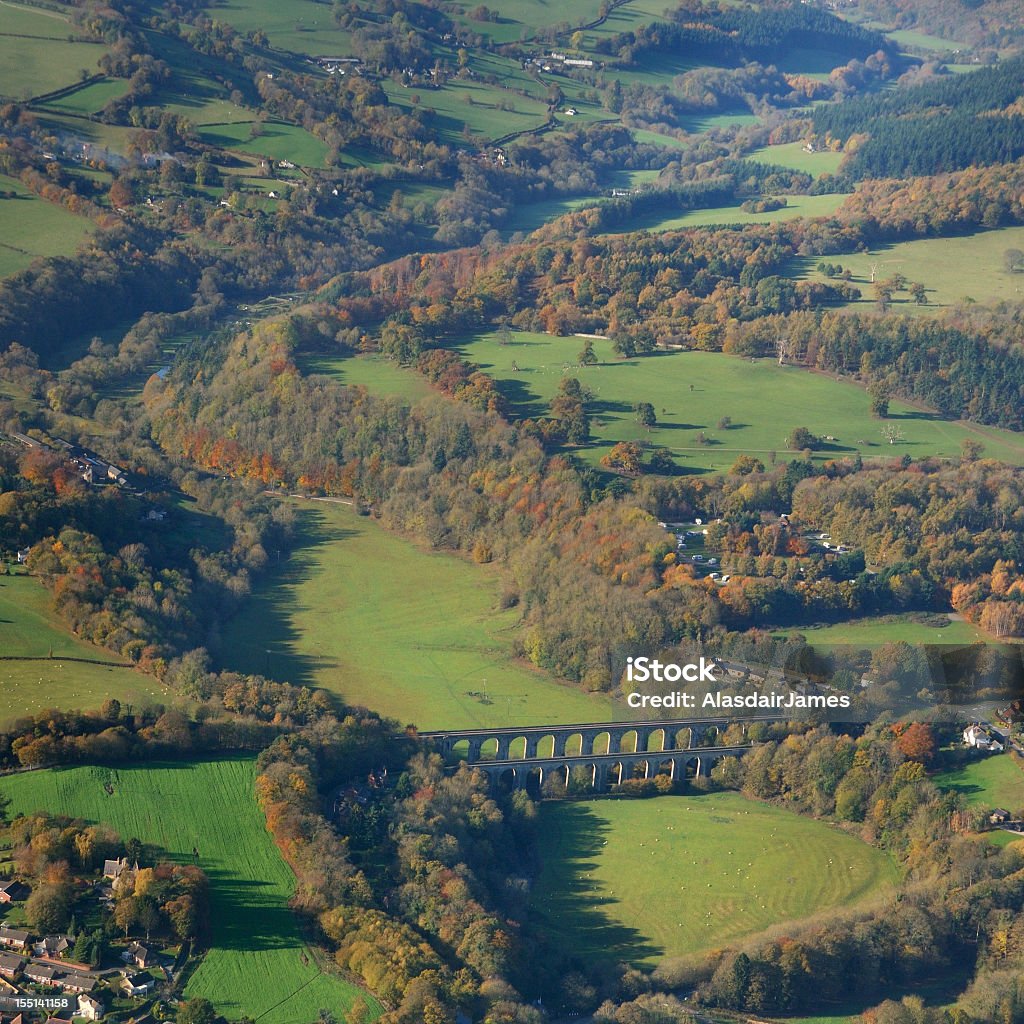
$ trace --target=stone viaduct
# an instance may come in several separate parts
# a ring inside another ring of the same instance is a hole
[[[418,735],[447,757],[457,756],[487,774],[492,784],[511,788],[538,787],[553,774],[563,776],[566,783],[574,769],[583,767],[595,789],[601,791],[626,779],[667,774],[672,780],[709,774],[712,766],[723,757],[744,755],[750,748],[749,744],[726,746],[701,745],[711,739],[713,743],[724,729],[734,723],[744,727],[752,721],[777,721],[767,716],[754,718],[707,718],[691,720],[655,720],[425,732]],[[494,753],[489,759],[482,756],[484,745],[494,745]],[[512,746],[523,747],[523,756],[511,757]],[[467,750],[462,756],[457,748],[464,744]],[[542,745],[546,748],[543,756],[538,752]]]

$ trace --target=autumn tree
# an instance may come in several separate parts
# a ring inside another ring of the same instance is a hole
[[[635,476],[640,474],[642,467],[642,450],[639,444],[632,442],[619,442],[600,461],[605,468],[628,475]]]
[[[916,722],[910,724],[898,737],[896,741],[896,748],[907,758],[927,765],[934,758],[936,750],[936,743],[934,735],[929,725],[925,723]]]

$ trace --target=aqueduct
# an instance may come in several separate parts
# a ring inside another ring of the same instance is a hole
[[[493,784],[519,789],[533,782],[538,786],[553,774],[564,774],[566,781],[575,768],[582,767],[598,792],[629,778],[667,774],[672,780],[709,774],[711,766],[723,757],[741,756],[750,749],[750,744],[722,746],[701,744],[713,736],[715,740],[732,723],[742,726],[744,737],[748,723],[778,720],[770,716],[751,718],[708,718],[689,720],[658,720],[425,732],[418,734],[448,758],[458,753],[458,746],[466,744],[466,753],[460,758],[487,774]],[[522,747],[522,756],[512,757],[512,747]],[[482,755],[485,746],[494,748],[492,757]]]

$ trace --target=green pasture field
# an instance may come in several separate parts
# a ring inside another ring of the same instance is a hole
[[[0,278],[27,268],[35,258],[40,256],[71,255],[92,230],[90,221],[33,194],[16,179],[0,174],[0,192],[14,192],[14,198],[0,198]]]
[[[208,10],[210,16],[231,25],[243,35],[257,29],[264,31],[273,47],[298,54],[344,56],[351,54],[351,33],[337,25],[330,5],[317,3],[301,4],[282,3],[277,0],[228,0],[212,5]]]
[[[556,940],[562,936],[581,957],[591,953],[635,963],[652,963],[664,957],[681,957],[729,945],[769,928],[872,898],[887,899],[899,875],[893,862],[883,853],[832,826],[731,792],[640,800],[604,800],[543,804],[538,832],[542,869],[529,900],[538,925]]]
[[[88,115],[100,111],[107,103],[124,95],[129,87],[125,79],[105,79],[100,81],[90,83],[60,98],[47,102],[46,108],[81,115]]]
[[[802,217],[809,218],[831,216],[843,205],[848,193],[818,195],[794,195],[786,196],[787,205],[777,210],[758,213],[752,213],[742,210],[739,205],[692,210],[676,215],[650,215],[638,217],[628,225],[620,229],[617,233],[640,230],[663,231],[705,226],[763,223],[777,223]]]
[[[405,370],[392,361],[380,355],[345,355],[333,356],[318,355],[305,358],[300,365],[305,374],[323,374],[331,376],[347,386],[364,386],[374,395],[399,397],[411,403],[435,393],[422,375]]]
[[[1011,273],[1005,269],[1004,254],[1008,248],[1024,249],[1024,227],[1006,227],[962,236],[921,239],[877,247],[868,253],[846,254],[828,257],[828,261],[850,269],[853,275],[852,283],[860,288],[863,298],[849,307],[855,309],[875,305],[873,287],[870,281],[872,264],[877,266],[877,280],[884,280],[898,273],[912,282],[919,281],[926,286],[928,305],[918,306],[906,291],[896,293],[891,309],[908,313],[925,314],[936,309],[971,300],[985,303],[1005,300],[1019,303],[1024,297],[1024,273]],[[793,264],[802,279],[824,280],[815,269],[818,259],[798,259]]]
[[[768,164],[803,171],[816,177],[826,174],[836,174],[845,154],[825,151],[810,153],[803,151],[804,142],[797,141],[778,145],[763,146],[745,155],[747,159],[759,161]]]
[[[98,43],[69,41],[68,36],[77,31],[66,18],[55,12],[22,6],[3,0],[0,4],[0,98],[20,100],[43,94],[71,85],[78,80],[80,70],[93,74],[106,47]]]
[[[577,376],[595,395],[591,408],[593,441],[572,451],[592,466],[618,441],[629,440],[671,449],[683,471],[726,471],[741,453],[757,454],[767,466],[774,451],[780,459],[792,458],[784,443],[792,428],[803,425],[817,435],[837,438],[813,456],[820,461],[860,452],[865,459],[936,456],[959,458],[961,441],[970,437],[983,443],[985,456],[1024,466],[1024,436],[1009,431],[946,420],[902,403],[891,403],[888,423],[898,425],[905,437],[893,446],[881,436],[882,423],[870,415],[870,397],[859,385],[767,359],[752,361],[714,352],[665,352],[623,360],[614,355],[609,340],[593,340],[599,366],[582,368],[575,365],[585,339],[524,332],[515,333],[510,344],[502,346],[496,331],[469,338],[458,347],[461,353],[493,376],[511,404],[513,417],[544,416],[563,376]],[[660,425],[649,431],[636,422],[633,407],[640,401],[652,402]],[[702,446],[696,442],[697,433],[703,430],[712,443]],[[722,416],[732,417],[731,429],[717,428]]]
[[[837,51],[807,47],[791,47],[777,61],[773,61],[779,69],[790,74],[798,74],[806,77],[823,81],[827,81],[830,73],[834,68],[843,66],[850,60],[849,56]]]
[[[515,208],[505,223],[503,233],[507,236],[515,232],[530,233],[563,215],[579,208],[592,205],[600,201],[600,197],[592,196],[566,198],[561,197],[524,204]]]
[[[268,121],[262,125],[261,134],[253,139],[251,135],[251,122],[240,122],[202,126],[197,133],[205,142],[223,149],[267,157],[276,160],[287,159],[300,166],[319,167],[323,165],[328,146],[301,127],[280,122]]]
[[[532,37],[537,29],[565,23],[575,27],[596,19],[599,12],[599,0],[513,0],[497,5],[488,5],[501,11],[498,21],[479,22],[473,20],[465,13],[460,16],[456,15],[456,20],[476,33],[500,43],[514,42],[524,38]],[[476,4],[465,4],[463,9],[468,12]]]
[[[225,630],[221,660],[225,667],[326,688],[350,704],[362,705],[420,728],[613,720],[616,710],[609,698],[584,694],[513,658],[511,648],[518,612],[500,609],[501,582],[494,572],[446,554],[427,552],[341,504],[324,501],[298,501],[300,542],[286,564],[258,588]]]
[[[596,40],[635,30],[643,26],[668,21],[665,11],[673,9],[676,5],[665,0],[635,0],[612,10],[603,24],[585,32],[583,49],[590,49]],[[608,55],[600,55],[606,60]]]
[[[623,86],[636,84],[652,86],[672,85],[672,78],[701,67],[716,67],[721,65],[698,54],[684,54],[676,52],[656,52],[648,54],[641,54],[634,65],[629,67],[607,67],[603,73],[605,78],[611,81],[618,80]]]
[[[112,125],[90,120],[83,116],[70,113],[51,113],[44,110],[37,115],[40,125],[56,131],[65,132],[95,147],[103,149],[122,155],[127,154],[129,138],[135,130],[126,126]]]
[[[879,617],[871,617],[835,624],[777,631],[774,635],[783,636],[800,633],[810,645],[830,647],[844,645],[868,647],[887,643],[904,642],[912,644],[949,644],[956,645],[985,642],[989,637],[964,619],[951,619],[941,628],[916,620],[913,615],[895,615]]]
[[[162,110],[188,118],[194,125],[200,128],[212,126],[215,131],[219,126],[238,124],[251,124],[255,113],[251,109],[234,104],[228,99],[207,88],[198,87],[180,91],[173,91],[160,95],[159,104]],[[248,137],[247,131],[244,138]]]
[[[168,700],[171,692],[154,677],[143,675],[130,668],[113,667],[99,662],[117,663],[121,660],[117,655],[79,640],[69,633],[49,610],[49,594],[36,579],[22,575],[0,575],[0,655],[5,656],[0,662],[0,722],[48,708],[83,709],[97,708],[108,698],[113,697],[125,704],[152,704]],[[84,659],[87,663],[64,660],[68,658]],[[46,660],[6,660],[37,658]]]
[[[420,107],[434,111],[434,117],[427,122],[431,132],[441,140],[455,144],[460,143],[465,124],[476,135],[491,140],[512,132],[526,130],[540,126],[547,118],[546,103],[477,80],[451,81],[440,89],[428,89],[406,88],[390,79],[381,83],[390,101],[407,112],[413,108],[412,96],[419,96]],[[513,104],[514,110],[499,110],[500,103]]]
[[[249,1015],[265,1024],[288,1024],[315,1020],[320,1008],[330,1009],[340,1020],[356,998],[363,996],[376,1018],[381,1011],[374,999],[340,977],[322,973],[288,903],[294,888],[294,877],[272,842],[254,796],[255,762],[254,758],[169,763],[135,768],[78,767],[35,772],[0,780],[0,792],[11,799],[11,815],[42,810],[110,825],[126,840],[133,837],[154,845],[177,862],[192,863],[192,847],[199,849],[199,866],[211,877],[211,947],[184,990],[187,997],[207,997],[229,1020]],[[114,787],[112,796],[104,790],[105,782]]]
[[[1024,769],[1007,754],[995,754],[973,762],[964,767],[936,774],[933,780],[940,788],[962,794],[968,806],[986,809],[1003,807],[1016,814],[1024,810]]]

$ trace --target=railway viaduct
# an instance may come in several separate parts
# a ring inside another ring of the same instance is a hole
[[[709,774],[712,766],[723,757],[744,755],[752,745],[704,746],[701,742],[716,737],[730,725],[739,724],[745,729],[753,721],[777,721],[769,717],[750,718],[708,718],[689,720],[655,720],[425,732],[418,734],[448,758],[456,754],[459,744],[467,745],[463,760],[488,775],[492,785],[517,789],[541,784],[554,773],[567,782],[574,769],[583,767],[596,791],[630,778],[667,774],[673,780]],[[510,757],[512,745],[523,745],[523,757]],[[482,757],[484,745],[495,745],[494,757]],[[551,749],[540,755],[540,746]]]

